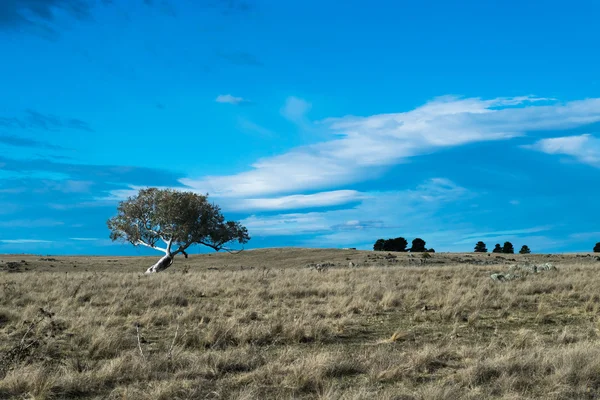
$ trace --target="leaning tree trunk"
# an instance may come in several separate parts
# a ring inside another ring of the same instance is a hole
[[[168,268],[173,264],[174,254],[170,253],[168,253],[152,266],[146,270],[145,274],[154,273],[155,273],[163,271]]]

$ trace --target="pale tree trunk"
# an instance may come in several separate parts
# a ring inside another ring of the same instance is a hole
[[[169,253],[164,256],[157,262],[146,270],[145,274],[155,273],[163,271],[170,267],[173,264],[174,254]]]
[[[163,271],[170,267],[173,263],[173,260],[177,252],[171,253],[172,239],[167,240],[163,239],[167,245],[166,249],[156,248],[154,249],[160,250],[165,252],[165,256],[164,256],[157,262],[146,270],[145,274],[155,273]]]

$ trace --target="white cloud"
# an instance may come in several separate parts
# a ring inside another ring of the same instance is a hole
[[[241,97],[236,97],[229,94],[225,94],[227,95],[220,95],[214,100],[218,103],[223,103],[227,104],[238,105],[243,104],[249,102],[247,100]]]
[[[573,157],[580,162],[591,165],[600,167],[600,140],[589,134],[581,135],[542,139],[531,145],[527,145],[522,147],[554,155],[565,155]]]
[[[470,207],[474,199],[482,200],[480,196],[444,178],[434,178],[426,181],[413,189],[400,191],[365,193],[361,203],[351,208],[305,213],[282,213],[274,215],[253,215],[243,220],[242,224],[247,227],[253,236],[262,237],[298,237],[304,235],[312,236],[296,245],[311,247],[355,247],[369,250],[377,238],[404,237],[409,241],[419,236],[427,241],[427,247],[433,247],[438,251],[471,251],[478,240],[483,240],[490,244],[510,240],[516,247],[526,243],[535,251],[541,251],[561,244],[539,233],[552,230],[552,226],[538,226],[507,230],[482,231],[466,221],[472,221],[481,217],[481,212]],[[454,209],[457,215],[452,215],[448,210]],[[455,216],[460,215],[458,223]]]
[[[66,193],[85,193],[89,192],[93,182],[89,181],[66,180],[64,181],[44,181],[44,183],[48,189],[53,190],[60,191]]]
[[[303,99],[292,96],[287,98],[285,103],[281,110],[281,114],[287,119],[294,122],[301,122],[305,117],[312,107],[312,105]]]
[[[80,238],[74,237],[76,238],[69,238],[69,240],[78,241],[97,241],[100,239],[96,238]]]
[[[262,216],[258,215],[252,215],[241,222],[255,235],[261,236],[284,235],[319,234],[318,240],[330,240],[338,242],[338,237],[342,235],[347,238],[364,238],[366,232],[397,234],[399,227],[419,226],[422,232],[436,230],[435,221],[432,217],[433,213],[445,203],[467,200],[473,198],[474,194],[446,179],[440,178],[433,178],[412,190],[362,193],[361,203],[351,208],[305,213],[294,213]],[[346,244],[356,243],[351,241]]]
[[[460,99],[453,97],[441,97],[411,111],[392,114],[382,114],[365,117],[345,117],[321,121],[337,138],[312,145],[293,149],[286,153],[258,160],[249,170],[235,175],[221,176],[209,176],[180,179],[181,183],[202,193],[207,192],[216,197],[233,197],[238,198],[259,197],[319,190],[374,178],[387,167],[407,161],[411,157],[445,148],[477,142],[508,139],[524,135],[527,131],[570,128],[600,120],[600,99],[590,99],[563,104],[537,105],[536,101],[548,102],[550,100],[524,97],[483,100],[478,98]],[[304,101],[294,98],[287,102],[282,112],[289,117],[298,118],[304,115],[310,107]]]
[[[512,238],[521,236],[533,233],[537,233],[551,230],[553,226],[537,226],[539,227],[526,228],[522,229],[510,230],[497,231],[483,232],[478,232],[466,234],[462,235],[462,240],[454,242],[456,244],[466,244],[471,243],[474,239],[481,240],[489,240],[487,241],[501,240],[504,238]]]
[[[595,243],[599,241],[600,241],[600,232],[596,231],[592,231],[594,232],[587,232],[570,234],[569,237],[570,239],[579,240],[583,239],[586,240],[595,240],[594,244]]]
[[[16,220],[0,221],[0,227],[5,228],[16,228],[51,227],[64,225],[65,224],[61,221],[54,220],[45,218],[47,219],[28,219]]]
[[[330,230],[330,224],[326,217],[327,212],[313,212],[309,213],[301,213],[283,214],[272,216],[259,216],[253,215],[242,220],[241,223],[248,228],[253,235],[258,236],[275,236],[290,235],[311,234]]]
[[[263,137],[272,137],[276,135],[270,130],[264,127],[244,118],[238,118],[238,125],[239,129],[245,132],[256,133]]]
[[[35,244],[48,243],[52,243],[52,241],[45,240],[29,239],[3,239],[5,240],[0,240],[0,243],[11,244]]]
[[[355,190],[339,190],[335,191],[323,192],[306,195],[294,195],[270,198],[256,198],[242,199],[231,202],[227,208],[233,210],[278,210],[333,206],[344,204],[359,200],[365,196]]]

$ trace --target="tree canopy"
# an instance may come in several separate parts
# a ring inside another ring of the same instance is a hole
[[[375,243],[373,247],[373,250],[376,251],[383,251],[386,240],[382,239],[378,239]]]
[[[600,252],[600,242],[596,243],[596,244],[593,249],[593,252]]]
[[[191,192],[185,192],[166,189],[149,188],[140,190],[137,195],[130,197],[126,200],[119,203],[117,210],[117,215],[107,221],[111,240],[128,242],[136,246],[141,245],[165,252],[170,265],[175,255],[181,253],[187,256],[186,249],[192,245],[199,244],[212,248],[216,251],[229,249],[225,247],[228,243],[236,241],[242,244],[247,243],[250,238],[246,228],[236,221],[226,221],[218,205],[209,203],[206,195],[201,195]],[[160,242],[164,243],[165,247],[159,247]]]
[[[488,251],[486,247],[486,244],[482,241],[480,241],[476,243],[474,250],[474,252],[482,253],[486,253]]]
[[[426,243],[423,239],[419,238],[415,238],[412,242],[412,246],[410,250],[412,252],[425,252],[426,250]]]
[[[520,254],[530,254],[531,252],[531,251],[527,245],[523,245],[520,250],[519,253]]]
[[[512,243],[507,241],[508,242],[505,242],[502,248],[502,253],[510,254],[514,254],[514,248]]]
[[[402,237],[395,238],[391,238],[386,240],[382,239],[378,239],[375,243],[373,249],[376,251],[388,251],[405,252],[407,247],[408,243],[406,239]]]
[[[503,251],[503,249],[501,245],[499,244],[495,244],[495,246],[493,250],[491,251],[494,253],[502,253]]]

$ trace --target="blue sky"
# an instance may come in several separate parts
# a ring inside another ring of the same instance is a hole
[[[208,192],[228,218],[243,221],[252,238],[247,248],[286,246],[371,248],[376,238],[421,237],[437,251],[471,251],[479,239],[492,246],[509,240],[518,248],[525,243],[535,252],[590,251],[600,237],[596,213],[600,173],[600,3],[594,1],[561,2],[553,1],[371,2],[224,0],[2,0],[0,6],[0,252],[56,254],[151,254],[151,250],[110,243],[105,221],[115,213],[117,203],[141,187],[154,186]]]

